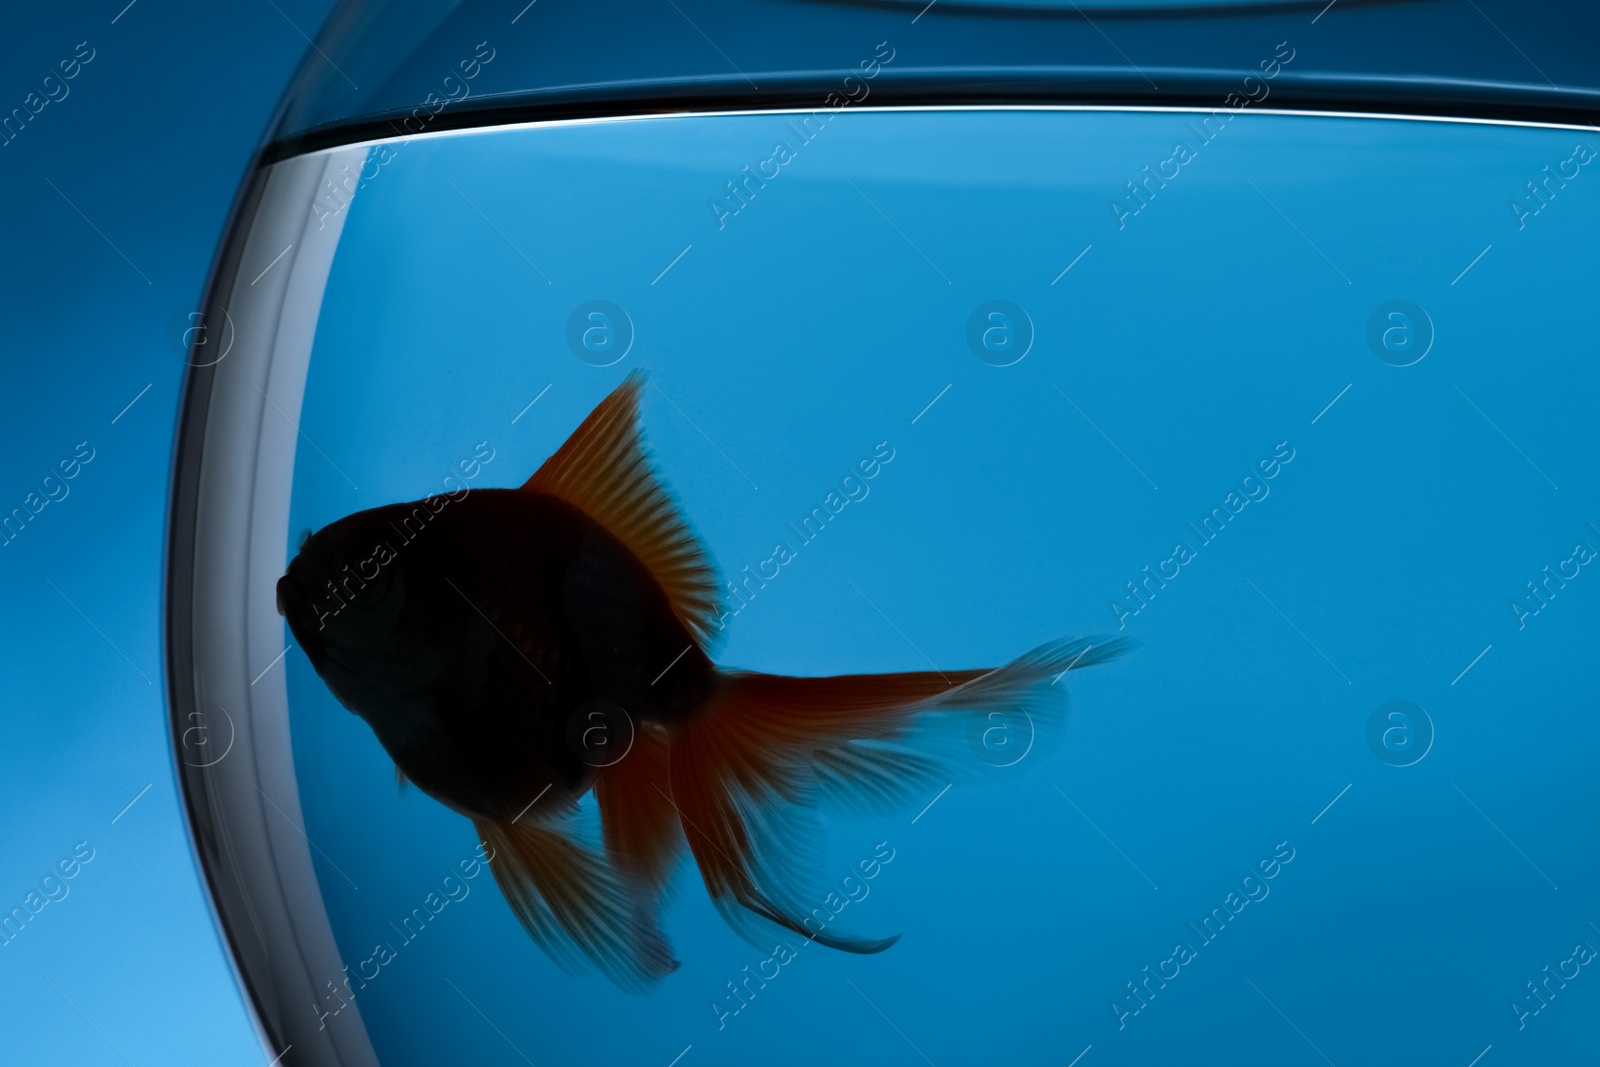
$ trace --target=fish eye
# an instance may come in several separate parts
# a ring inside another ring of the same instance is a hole
[[[359,604],[370,606],[380,603],[386,596],[392,584],[384,571],[380,570],[379,574],[371,579],[365,579],[365,584],[355,592],[352,599]]]
[[[372,557],[357,554],[348,558],[342,570],[343,574],[356,576],[357,581],[350,584],[350,596],[353,603],[366,607],[374,607],[388,600],[396,583],[393,576],[394,565],[392,561],[388,565],[378,564],[374,575],[370,572],[374,561]]]

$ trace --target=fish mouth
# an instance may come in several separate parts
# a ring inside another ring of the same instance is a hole
[[[308,601],[290,574],[286,574],[277,580],[275,591],[275,600],[278,614],[284,618],[291,635],[301,648],[308,650],[316,635],[309,633],[307,624],[310,613]]]

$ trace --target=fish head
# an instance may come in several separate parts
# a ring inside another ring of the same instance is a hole
[[[276,602],[296,641],[325,678],[330,659],[353,668],[390,659],[408,609],[408,584],[402,555],[393,544],[395,537],[380,508],[348,515],[307,537],[276,587]]]

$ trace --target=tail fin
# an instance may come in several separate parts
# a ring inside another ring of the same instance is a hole
[[[902,802],[956,769],[937,745],[909,743],[925,722],[969,720],[991,710],[1023,706],[1048,719],[1065,701],[1051,686],[1068,670],[1104,662],[1127,648],[1123,640],[1048,643],[995,670],[799,678],[727,671],[710,703],[685,725],[671,745],[671,790],[688,842],[714,903],[737,932],[760,945],[771,924],[834,948],[857,953],[881,952],[898,938],[864,940],[825,929],[830,914],[802,900],[807,844],[813,828],[809,809],[826,796],[881,803]]]
[[[619,987],[641,993],[678,966],[664,937],[654,925],[654,907],[643,903],[645,895],[634,881],[611,868],[601,855],[556,830],[534,824],[474,819],[479,838],[491,848],[489,867],[509,904],[530,936],[563,968],[574,973],[587,958]]]

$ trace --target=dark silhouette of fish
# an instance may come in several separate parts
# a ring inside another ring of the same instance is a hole
[[[708,653],[718,607],[716,574],[648,460],[637,425],[642,375],[635,373],[598,406],[557,452],[519,489],[484,489],[359,511],[308,537],[277,587],[278,604],[297,642],[336,698],[367,721],[405,779],[472,821],[492,852],[491,871],[528,934],[569,970],[586,958],[622,987],[641,990],[677,966],[657,921],[658,903],[685,842],[713,901],[736,932],[767,947],[774,927],[849,952],[879,952],[897,939],[851,937],[802,918],[811,809],[826,799],[857,806],[909,801],[948,781],[963,752],[939,726],[970,723],[997,709],[1022,708],[1040,722],[1060,717],[1065,693],[1052,685],[1068,669],[1102,662],[1122,649],[1121,642],[1052,642],[998,669],[803,678],[717,668]],[[599,806],[603,849],[585,845],[572,824],[578,800],[592,788]]]

